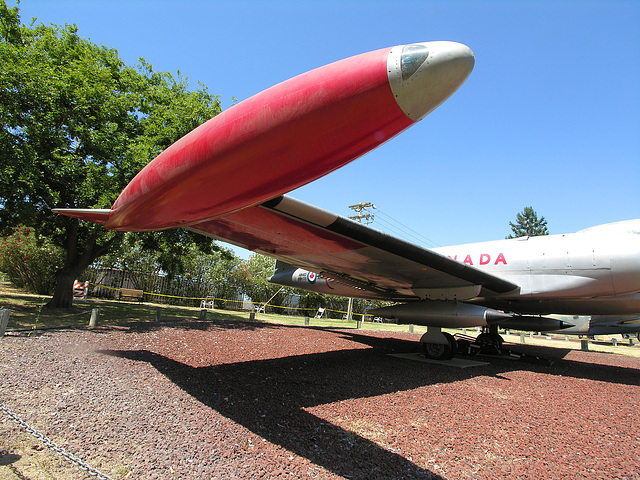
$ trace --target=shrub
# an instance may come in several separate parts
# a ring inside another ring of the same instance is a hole
[[[55,272],[63,266],[65,251],[54,245],[46,239],[37,237],[33,228],[25,227],[17,227],[12,235],[0,240],[0,271],[5,273],[11,282],[17,286],[39,294],[49,294],[55,285]]]

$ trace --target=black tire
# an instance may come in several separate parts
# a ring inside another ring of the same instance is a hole
[[[447,344],[423,343],[423,350],[427,358],[438,360],[447,360],[453,358],[457,352],[457,343],[454,337],[450,333],[443,332],[443,334],[449,343]]]
[[[450,352],[450,345],[430,343],[423,343],[423,350],[426,357],[431,359],[440,360],[444,360],[449,358]]]
[[[456,354],[458,350],[458,347],[456,339],[450,334],[446,332],[443,332],[443,334],[447,339],[449,343],[449,353],[447,359],[452,359]]]
[[[476,339],[476,343],[480,346],[482,354],[496,355],[500,354],[502,347],[503,340],[501,336],[497,334],[485,333],[481,333]]]

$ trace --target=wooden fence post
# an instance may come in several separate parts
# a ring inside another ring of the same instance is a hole
[[[92,309],[91,314],[89,325],[89,327],[96,327],[99,320],[99,309]]]
[[[10,314],[11,310],[9,309],[0,309],[0,337],[4,336],[7,327]]]

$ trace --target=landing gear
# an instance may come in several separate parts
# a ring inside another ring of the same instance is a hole
[[[443,333],[439,327],[428,327],[427,331],[422,337],[420,341],[423,348],[424,355],[428,358],[438,360],[447,360],[452,358],[457,352],[458,348],[456,339],[451,334],[444,332]]]
[[[528,354],[515,352],[503,347],[503,339],[498,333],[498,325],[492,325],[488,327],[484,327],[484,331],[476,338],[458,334],[454,338],[451,334],[441,331],[440,327],[428,327],[426,333],[422,336],[420,341],[424,355],[429,359],[438,360],[448,360],[454,357],[456,353],[472,357],[479,355],[490,355],[549,366],[553,364],[553,360]]]
[[[457,338],[446,332],[441,332],[440,327],[428,327],[427,331],[420,340],[424,353],[427,358],[438,360],[447,360],[452,358],[458,353],[474,356],[478,354],[493,355],[501,355],[503,352],[503,339],[498,333],[497,326],[491,326],[475,339],[458,335]]]
[[[474,343],[480,348],[480,352],[485,354],[494,355],[498,355],[502,352],[503,342],[503,338],[497,333],[490,333],[484,332],[479,335],[476,339]]]

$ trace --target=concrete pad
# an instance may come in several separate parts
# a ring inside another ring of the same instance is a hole
[[[489,365],[491,364],[487,362],[483,362],[461,358],[455,358],[448,360],[438,360],[426,358],[422,353],[412,353],[410,354],[390,354],[387,356],[433,364],[449,366],[459,368],[465,368]]]

